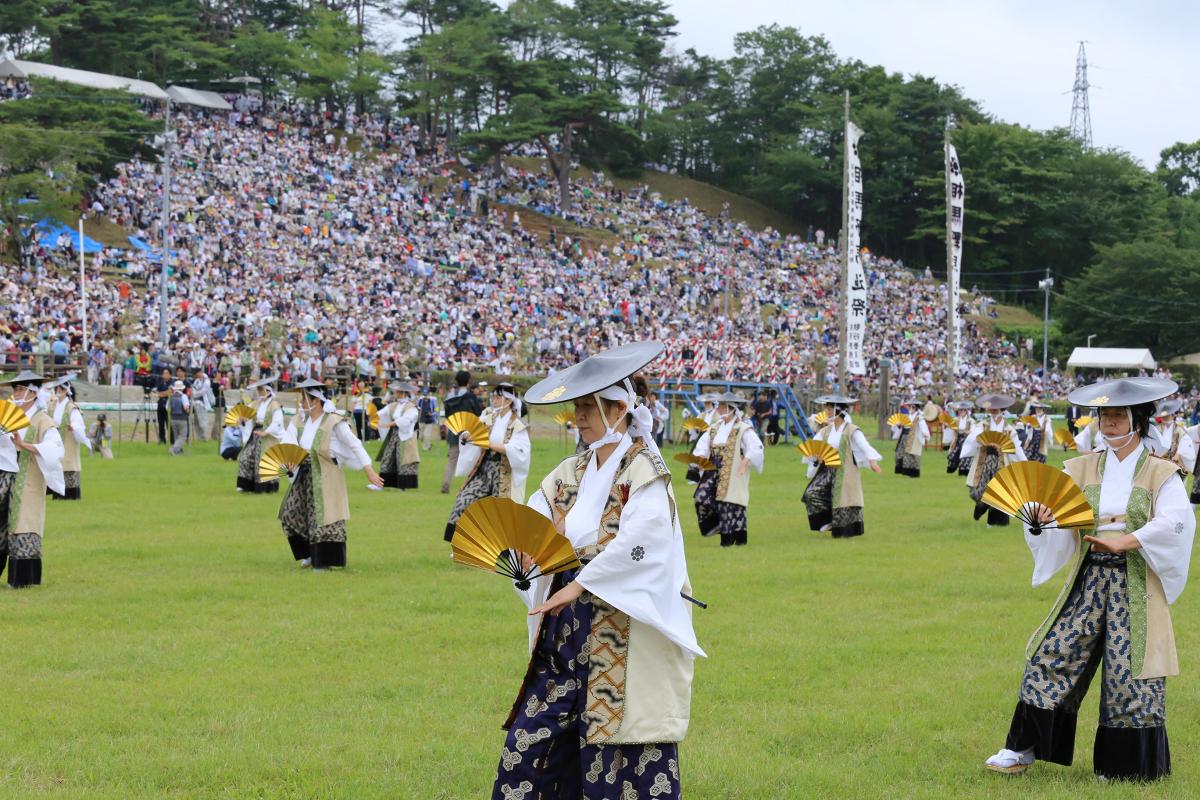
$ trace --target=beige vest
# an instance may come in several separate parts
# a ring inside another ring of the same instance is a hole
[[[919,422],[920,416],[917,414],[915,419],[911,416],[912,421],[907,431],[907,436],[905,444],[905,452],[909,455],[920,458],[923,452],[923,446],[919,441]]]
[[[594,598],[592,625],[586,653],[603,653],[604,671],[593,658],[585,712],[588,744],[629,744],[680,742],[686,734],[689,721],[694,659],[661,632]],[[618,537],[621,512],[629,496],[655,480],[666,480],[673,523],[676,511],[670,473],[665,463],[637,440],[622,459],[602,517],[597,546],[577,551],[582,558],[592,557]],[[567,514],[574,505],[590,452],[565,459],[541,484],[541,492],[551,508],[556,527],[562,531]],[[691,594],[691,585],[685,585],[681,591]]]
[[[401,466],[420,462],[418,439],[414,428],[414,433],[406,440],[399,442],[399,462]],[[408,401],[402,406],[393,403],[392,416],[393,422],[410,409],[416,409],[415,403]]]
[[[317,504],[317,518],[323,526],[350,519],[350,515],[345,477],[343,471],[333,458],[331,448],[334,427],[338,424],[346,422],[344,418],[336,414],[326,414],[320,424],[310,452],[313,472],[314,500]]]
[[[502,454],[500,461],[500,480],[499,497],[509,498],[518,503],[525,504],[525,481],[514,484],[511,465],[506,454]],[[526,430],[528,426],[516,414],[514,409],[513,416],[509,423],[503,443],[507,446],[515,433]],[[490,429],[493,425],[495,416],[493,407],[489,407],[482,412],[479,419]],[[485,451],[466,478],[469,481],[481,464],[488,451]],[[413,440],[415,448],[416,436]]]
[[[851,423],[846,423],[843,427],[838,449],[841,456],[842,465],[835,471],[832,497],[833,507],[838,508],[856,507],[860,508],[864,506],[860,469],[854,462],[852,446],[852,436],[861,429]],[[832,430],[832,424],[823,427],[814,438],[827,442]]]
[[[1160,580],[1137,549],[1125,552],[1131,643],[1130,663],[1135,677],[1140,680],[1178,675],[1179,667],[1169,609]],[[1133,486],[1126,512],[1126,531],[1108,531],[1095,534],[1103,538],[1115,538],[1140,528],[1154,515],[1156,497],[1163,484],[1180,470],[1172,462],[1143,453],[1135,470]],[[1063,467],[1082,489],[1096,515],[1098,511],[1103,465],[1106,453],[1101,451],[1066,460]],[[1032,636],[1027,647],[1027,657],[1031,658],[1060,613],[1083,566],[1089,548],[1081,546],[1081,536],[1094,533],[1091,529],[1075,532],[1077,559],[1050,613]]]
[[[44,533],[45,509],[47,488],[45,478],[33,454],[18,450],[18,469],[11,492],[8,525],[8,533],[13,534],[37,534],[40,538]],[[55,428],[52,418],[40,409],[31,416],[31,425],[26,429],[24,440],[32,445],[41,443],[46,432]]]
[[[731,429],[725,444],[720,446],[711,445],[712,454],[720,456],[722,462],[718,475],[718,483],[716,497],[719,501],[747,507],[749,502],[750,468],[748,467],[741,476],[737,474],[737,465],[742,458],[741,439],[745,431],[751,428],[745,421],[738,420]]]
[[[277,400],[272,397],[259,400],[255,405],[256,416],[257,410],[264,402],[268,403],[267,410],[264,415],[264,421],[263,428],[268,426],[276,411],[282,410],[282,406]],[[262,450],[264,451],[274,445],[279,443],[278,439],[271,435],[264,435],[262,438]]]
[[[81,472],[81,447],[71,431],[70,420],[72,411],[79,408],[73,401],[66,400],[67,406],[64,411],[58,427],[64,447],[64,455],[62,463],[63,472]],[[47,411],[52,416],[60,399],[55,398]]]

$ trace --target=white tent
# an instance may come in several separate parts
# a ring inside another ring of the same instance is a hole
[[[140,96],[158,100],[167,100],[167,93],[153,83],[136,79],[13,59],[0,61],[0,76],[25,77],[41,77],[102,90],[123,90]]]
[[[1157,365],[1150,351],[1144,348],[1100,348],[1076,347],[1068,360],[1068,366],[1107,369],[1139,369],[1154,370]]]
[[[219,94],[214,92],[187,88],[173,85],[167,88],[167,94],[174,103],[218,110],[232,110],[232,106]]]

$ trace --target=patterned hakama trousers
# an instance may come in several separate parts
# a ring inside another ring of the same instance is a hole
[[[716,500],[719,480],[720,464],[717,462],[717,469],[703,471],[694,493],[694,500],[700,532],[704,537],[719,533],[721,538],[721,546],[744,545],[748,542],[747,517],[747,510],[745,506]]]
[[[678,800],[681,796],[677,743],[592,745],[586,743],[585,708],[590,667],[587,644],[592,622],[592,598],[586,591],[577,600],[554,617],[546,617],[533,654],[530,672],[502,751],[491,800]],[[575,572],[556,576],[551,593],[575,578]]]
[[[1105,553],[1090,553],[1060,614],[1027,665],[1005,748],[1018,751],[1033,747],[1035,758],[1069,766],[1072,762],[1078,710],[1094,676],[1102,662],[1099,725],[1095,736],[1093,770],[1105,778],[1151,780],[1170,774],[1170,755],[1165,724],[1165,678],[1140,680],[1132,676],[1130,619],[1125,556]]]

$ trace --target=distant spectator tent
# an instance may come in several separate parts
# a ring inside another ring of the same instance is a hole
[[[187,88],[173,85],[167,89],[166,93],[174,104],[188,105],[215,110],[232,110],[232,106],[219,94],[215,92]]]
[[[56,80],[72,84],[104,90],[120,90],[151,99],[163,101],[168,99],[167,93],[154,83],[130,78],[13,59],[0,60],[0,78],[7,77],[23,78],[38,77]]]
[[[1153,370],[1158,366],[1150,351],[1144,348],[1098,348],[1076,347],[1068,360],[1068,366],[1078,368],[1090,368],[1106,370],[1113,369],[1138,370],[1136,369]]]

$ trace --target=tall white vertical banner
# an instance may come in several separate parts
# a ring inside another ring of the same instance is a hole
[[[847,119],[846,128],[846,160],[847,168],[845,201],[847,210],[846,249],[846,282],[845,311],[847,347],[846,352],[846,372],[856,375],[864,375],[866,371],[864,352],[865,328],[868,309],[866,280],[860,250],[860,231],[863,209],[863,179],[857,144],[864,132]],[[844,387],[838,387],[844,393],[848,393]]]
[[[949,311],[949,331],[953,331],[951,358],[951,363],[956,375],[961,362],[962,346],[962,323],[958,313],[958,304],[962,258],[962,244],[965,201],[965,185],[956,151],[953,145],[947,142],[946,162],[948,195],[948,246],[950,261],[948,273]]]

